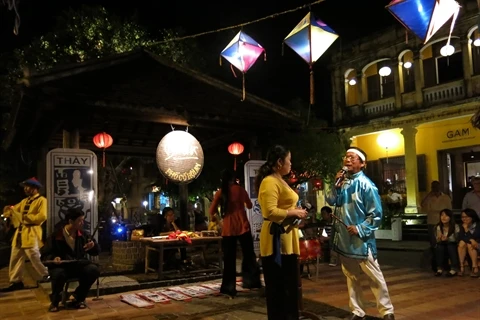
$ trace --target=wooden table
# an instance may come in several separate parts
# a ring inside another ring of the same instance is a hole
[[[139,240],[146,243],[145,252],[145,271],[146,275],[149,271],[158,272],[158,280],[163,279],[164,250],[178,249],[192,247],[201,247],[204,260],[206,262],[205,254],[206,246],[211,243],[218,243],[219,249],[218,258],[219,268],[208,268],[208,264],[206,264],[204,269],[190,271],[195,273],[217,271],[223,272],[222,249],[222,237],[218,236],[219,237],[199,237],[191,239],[192,243],[190,244],[182,240],[173,239],[158,239],[146,237]],[[154,251],[158,253],[158,268],[157,270],[150,267],[149,262],[149,251]]]

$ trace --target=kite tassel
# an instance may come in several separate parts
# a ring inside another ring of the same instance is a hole
[[[264,49],[264,61],[267,61],[266,51]]]
[[[310,66],[310,105],[313,105],[314,103],[314,74],[312,66]]]
[[[281,53],[282,57],[284,54],[284,42],[282,42]]]
[[[237,76],[234,69],[232,64],[231,63],[230,67],[234,77],[237,78]]]
[[[242,73],[242,98],[241,100],[242,102],[245,101],[246,96],[245,81],[245,73]]]
[[[222,66],[222,57],[220,54],[219,59],[219,65]]]

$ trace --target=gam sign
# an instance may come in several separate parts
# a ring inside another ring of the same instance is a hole
[[[176,183],[183,184],[188,184],[197,178],[200,174],[203,168],[204,162],[204,157],[203,150],[197,139],[186,131],[176,130],[178,131],[173,131],[164,136],[157,147],[156,156],[157,165],[161,173],[168,179]]]

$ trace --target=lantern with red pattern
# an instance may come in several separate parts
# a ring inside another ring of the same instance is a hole
[[[313,189],[313,190],[317,191],[319,190],[323,190],[323,183],[322,179],[318,178],[315,178],[311,180],[312,185]]]
[[[244,149],[244,147],[241,143],[237,142],[233,142],[235,143],[230,144],[228,148],[229,153],[233,155],[234,157],[234,171],[236,171],[236,156],[237,156],[243,153]]]
[[[109,148],[113,143],[113,139],[110,135],[105,132],[101,132],[94,136],[93,141],[96,147],[102,149],[103,153],[103,160],[102,162],[104,168],[105,166],[105,149]]]

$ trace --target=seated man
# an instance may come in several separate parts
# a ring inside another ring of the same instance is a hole
[[[86,308],[85,300],[90,289],[93,284],[100,275],[99,268],[87,258],[87,254],[94,256],[99,255],[99,249],[97,243],[87,237],[83,231],[84,219],[84,212],[79,209],[69,209],[65,218],[66,225],[53,233],[47,240],[47,244],[42,250],[42,259],[48,267],[51,278],[52,293],[50,297],[51,303],[49,310],[51,312],[57,312],[62,293],[66,280],[70,278],[78,278],[79,285],[73,294],[74,300],[69,304],[73,308]]]

